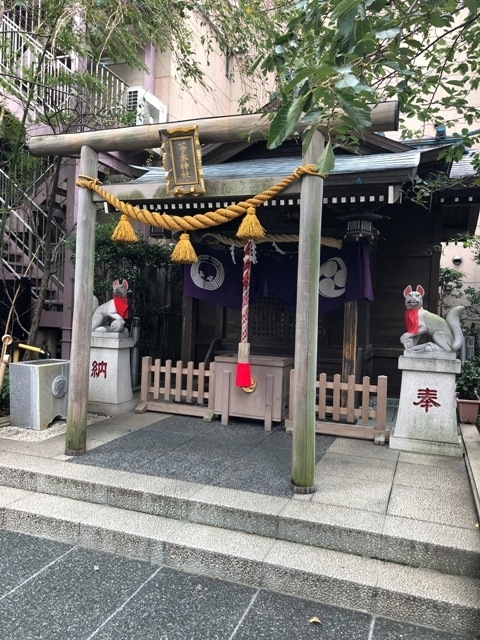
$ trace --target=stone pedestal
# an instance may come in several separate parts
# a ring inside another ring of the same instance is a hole
[[[56,417],[63,418],[67,417],[68,398],[69,361],[53,359],[39,360],[9,364],[10,396],[10,425],[37,430],[44,430]]]
[[[137,403],[133,398],[130,367],[130,350],[134,345],[135,340],[124,333],[102,332],[92,332],[90,355],[89,394],[88,411],[111,415],[117,415],[134,410]]]
[[[454,353],[439,352],[419,353],[410,356],[407,351],[399,359],[399,367],[402,371],[402,379],[399,406],[394,431],[389,443],[390,448],[400,450],[435,455],[455,456],[459,457],[463,456],[463,448],[457,425],[455,385],[455,374],[460,372],[461,364]]]

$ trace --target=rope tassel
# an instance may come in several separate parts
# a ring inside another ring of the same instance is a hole
[[[256,206],[249,206],[237,232],[237,237],[248,240],[257,240],[265,237],[265,229],[261,225],[256,214]]]
[[[171,260],[176,263],[187,264],[192,264],[197,262],[198,258],[192,244],[188,233],[182,233],[179,240],[174,249],[171,256]]]
[[[138,242],[138,238],[130,222],[129,218],[126,214],[122,214],[116,227],[111,237],[113,241],[122,242],[129,242],[134,243]]]
[[[326,176],[317,172],[314,164],[299,167],[291,174],[272,187],[255,196],[237,204],[231,204],[226,207],[193,216],[182,216],[170,215],[166,213],[160,214],[136,207],[127,202],[123,202],[103,188],[99,180],[86,175],[79,175],[76,181],[77,186],[89,189],[97,193],[103,200],[111,205],[121,213],[120,221],[111,238],[121,242],[137,242],[138,239],[129,221],[129,217],[143,224],[177,232],[183,232],[177,245],[172,254],[172,261],[188,264],[192,264],[198,260],[187,232],[219,225],[244,215],[236,236],[244,240],[262,240],[266,234],[256,215],[256,209],[275,196],[304,175],[314,175],[324,179]]]
[[[237,387],[249,388],[252,384],[251,373],[251,367],[249,361],[249,343],[240,343],[239,346],[238,359],[236,371],[236,381],[235,383]],[[241,363],[241,359],[247,360]]]

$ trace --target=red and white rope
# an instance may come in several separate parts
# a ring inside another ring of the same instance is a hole
[[[242,300],[241,323],[241,343],[248,343],[249,304],[250,284],[252,257],[252,240],[245,240],[244,245],[244,255],[243,262],[242,283],[243,287]]]

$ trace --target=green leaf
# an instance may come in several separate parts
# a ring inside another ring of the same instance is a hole
[[[267,144],[269,149],[274,149],[284,142],[292,132],[297,124],[303,111],[303,108],[308,96],[301,96],[281,107],[274,117],[270,126]]]
[[[371,125],[371,117],[369,108],[367,107],[362,108],[348,103],[347,101],[342,101],[342,107],[345,113],[352,122],[355,128],[359,130],[365,129]]]
[[[313,136],[317,128],[313,126],[309,126],[304,132],[302,138],[302,154],[305,155],[310,144]]]
[[[354,42],[355,38],[356,15],[356,11],[350,11],[338,20],[338,31],[341,37],[344,44]]]
[[[313,76],[318,71],[318,67],[314,66],[308,66],[294,72],[292,80],[286,84],[282,89],[287,93],[291,91],[305,79]]]
[[[361,3],[357,0],[341,0],[336,6],[332,13],[332,19],[335,20],[339,18],[344,14],[359,6]]]
[[[441,27],[446,26],[447,22],[445,18],[442,14],[435,12],[431,12],[429,16],[429,20],[432,25],[436,27]]]
[[[317,163],[316,167],[316,171],[324,175],[328,175],[333,169],[335,164],[335,158],[330,140],[325,147]]]
[[[373,11],[378,12],[384,9],[385,5],[389,3],[389,0],[368,0],[365,2],[365,6],[369,7]]]
[[[378,31],[375,33],[375,37],[380,40],[389,40],[393,39],[400,33],[400,29],[398,28],[393,28],[382,31]]]
[[[360,82],[357,77],[352,74],[347,73],[340,78],[335,84],[336,89],[352,88],[357,86]]]
[[[468,10],[469,10],[470,14],[474,15],[477,13],[478,9],[478,1],[476,0],[464,0],[464,3]]]

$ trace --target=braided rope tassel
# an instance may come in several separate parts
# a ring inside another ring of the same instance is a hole
[[[249,303],[252,256],[252,240],[245,240],[242,277],[242,298],[241,321],[241,341],[239,345],[236,375],[236,387],[250,387],[251,383],[251,375],[249,357],[250,346],[248,342]]]

